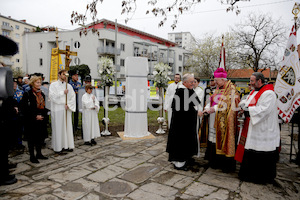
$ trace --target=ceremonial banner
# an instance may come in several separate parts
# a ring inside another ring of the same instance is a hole
[[[226,72],[225,59],[225,48],[223,44],[223,36],[222,38],[222,42],[220,54],[219,68],[223,68]]]
[[[277,105],[280,117],[287,123],[290,121],[295,111],[299,105],[300,101],[300,73],[299,58],[297,48],[297,39],[295,25],[292,28],[284,54],[283,60],[280,66],[277,77],[274,91],[276,92],[277,96]]]
[[[64,68],[62,64],[61,56],[60,56],[58,48],[52,48],[51,59],[50,77],[50,83],[52,83],[52,82],[57,80],[58,78],[58,70],[62,69]]]

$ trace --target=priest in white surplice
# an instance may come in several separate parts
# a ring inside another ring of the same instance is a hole
[[[51,83],[49,90],[49,96],[51,103],[51,113],[52,135],[52,146],[53,150],[57,153],[61,153],[62,150],[73,151],[74,147],[74,142],[72,122],[72,112],[75,112],[76,108],[76,98],[75,93],[71,85],[67,83],[67,90],[66,87],[66,79],[67,79],[66,75],[67,71],[65,70],[60,70],[58,73],[58,81]],[[66,103],[66,94],[67,96],[67,106]]]
[[[245,103],[240,103],[246,117],[239,141],[238,147],[236,153],[236,160],[241,161],[241,166],[239,174],[239,179],[256,183],[272,183],[276,175],[276,164],[278,157],[278,148],[280,144],[280,131],[278,121],[278,117],[276,101],[276,95],[272,84],[265,84],[265,78],[261,72],[254,72],[250,78],[250,84],[254,90],[249,95]]]
[[[99,110],[100,106],[99,107],[99,102],[96,97],[92,92],[93,91],[93,87],[89,84],[88,83],[85,87],[85,89],[86,93],[82,96],[82,116],[83,136],[84,144],[87,145],[95,145],[97,144],[95,140],[95,138],[100,137],[100,133],[98,115]]]
[[[173,100],[174,95],[176,91],[176,90],[181,83],[180,81],[181,79],[181,75],[179,74],[175,74],[174,79],[175,82],[170,84],[167,89],[165,97],[164,106],[164,110],[165,112],[168,111],[168,127],[170,130],[170,126],[172,113],[171,105]]]

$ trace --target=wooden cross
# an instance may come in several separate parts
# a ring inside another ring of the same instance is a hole
[[[72,59],[71,60],[70,56],[77,56],[77,52],[70,51],[70,46],[67,45],[66,48],[66,50],[63,50],[59,49],[58,40],[58,31],[56,28],[56,45],[58,50],[58,54],[65,54],[65,70],[69,71],[69,65]]]
[[[70,51],[70,46],[67,45],[66,48],[66,50],[62,50],[58,49],[58,53],[61,54],[65,54],[65,70],[69,71],[69,65],[72,59],[71,60],[70,56],[77,56],[77,52]]]

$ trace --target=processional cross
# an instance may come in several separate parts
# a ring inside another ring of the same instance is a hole
[[[59,58],[59,54],[65,54],[65,70],[68,71],[69,71],[69,65],[72,59],[71,60],[70,56],[77,56],[77,52],[70,51],[70,46],[67,45],[65,50],[63,50],[59,49],[58,38],[58,31],[56,27],[56,52],[55,52],[58,56]],[[67,81],[69,76],[68,72],[64,75],[66,75],[66,90],[67,88],[67,83],[68,85]],[[67,109],[66,111],[66,126],[67,124]],[[66,96],[66,100],[65,105],[67,105],[67,93]]]

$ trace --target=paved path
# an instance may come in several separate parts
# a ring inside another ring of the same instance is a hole
[[[0,186],[0,199],[43,199],[47,200],[66,199],[72,200],[77,199],[92,200],[96,199],[153,200],[185,200],[208,199],[232,199],[236,200],[243,199],[300,199],[300,167],[289,162],[290,139],[289,134],[291,128],[285,125],[282,131],[282,150],[277,167],[278,171],[276,180],[276,184],[259,185],[240,181],[237,176],[239,164],[235,173],[228,174],[206,167],[207,162],[202,158],[196,159],[197,163],[191,171],[177,171],[167,160],[168,155],[165,151],[167,135],[159,135],[154,139],[123,141],[118,137],[110,136],[97,139],[98,144],[94,146],[84,146],[82,140],[77,140],[75,150],[63,156],[55,156],[49,148],[43,149],[43,153],[49,156],[49,159],[38,164],[32,164],[29,160],[28,152],[11,158],[12,162],[19,163],[13,174],[18,178],[18,183],[7,186]]]

